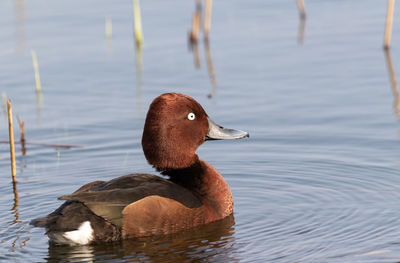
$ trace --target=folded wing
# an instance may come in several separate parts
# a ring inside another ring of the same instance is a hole
[[[166,179],[150,174],[131,174],[116,178],[106,182],[95,182],[83,187],[71,195],[62,196],[58,199],[63,200],[79,201],[86,205],[93,213],[106,219],[112,223],[121,227],[123,222],[122,211],[125,207],[147,197],[154,196],[158,196],[174,200],[188,208],[197,208],[202,205],[199,199],[188,190]]]

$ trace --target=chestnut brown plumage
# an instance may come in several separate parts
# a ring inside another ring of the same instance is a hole
[[[142,142],[143,151],[148,162],[164,175],[168,176],[168,179],[148,174],[134,174],[122,176],[106,182],[98,181],[84,185],[73,194],[60,197],[61,200],[67,200],[59,209],[45,217],[31,221],[36,226],[45,227],[49,236],[54,237],[57,233],[76,230],[84,221],[89,221],[94,233],[92,242],[110,241],[125,238],[173,233],[222,219],[232,214],[233,210],[233,198],[228,185],[215,168],[206,162],[199,159],[196,153],[197,148],[207,139],[236,139],[248,137],[248,133],[221,127],[210,120],[201,105],[189,96],[175,93],[167,93],[158,97],[151,103],[144,127]],[[81,218],[76,214],[77,210],[81,214]],[[105,233],[99,233],[103,227]]]
[[[188,96],[174,93],[168,93],[155,99],[151,104],[147,115],[142,138],[142,145],[145,156],[149,163],[155,167],[159,172],[168,169],[178,169],[188,167],[196,161],[197,157],[195,153],[197,149],[205,140],[208,130],[208,126],[207,115],[201,105]],[[191,121],[187,117],[190,112],[195,113],[195,119]]]

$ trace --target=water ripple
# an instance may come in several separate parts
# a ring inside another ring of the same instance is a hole
[[[254,175],[243,178],[238,174],[232,172],[228,178],[232,186],[236,204],[235,214],[238,222],[236,230],[241,237],[241,242],[249,244],[241,248],[254,255],[259,255],[258,259],[263,258],[267,261],[323,261],[338,254],[344,257],[351,257],[376,250],[377,244],[386,249],[394,246],[388,244],[388,240],[395,241],[399,233],[398,224],[399,217],[393,210],[400,201],[399,180],[395,175],[395,170],[391,168],[372,166],[368,167],[347,163],[337,165],[336,161],[326,161],[320,162],[289,162],[278,167],[286,167],[285,171],[274,171],[270,168],[266,173],[258,172]],[[379,173],[380,177],[364,176],[375,172]],[[262,251],[259,246],[253,246],[254,242],[263,244]],[[319,255],[325,255],[326,259],[321,259]],[[375,255],[384,257],[383,252]],[[386,177],[394,177],[389,182]]]

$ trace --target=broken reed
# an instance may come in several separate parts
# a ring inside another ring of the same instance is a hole
[[[136,42],[137,45],[141,45],[143,41],[142,26],[141,20],[141,16],[139,0],[133,0],[133,4],[134,22],[134,26]]]
[[[388,6],[386,22],[385,33],[384,44],[384,48],[387,49],[390,47],[390,43],[391,37],[393,20],[394,8],[395,0],[388,0]]]
[[[12,112],[11,103],[9,99],[7,102],[8,113],[9,131],[9,136],[10,152],[11,166],[12,178],[14,185],[16,182],[16,172],[15,155],[14,138],[13,131]]]

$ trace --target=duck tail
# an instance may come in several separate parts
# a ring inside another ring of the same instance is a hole
[[[82,203],[78,201],[67,201],[53,212],[45,217],[34,219],[29,223],[36,227],[42,227],[46,228],[46,233],[53,242],[60,244],[77,244],[82,245],[94,242],[105,242],[119,240],[122,234],[121,228],[96,215],[87,207]]]
[[[43,228],[47,226],[46,225],[49,219],[47,215],[46,217],[38,218],[34,219],[30,221],[30,225],[33,225],[35,227],[39,227]]]

